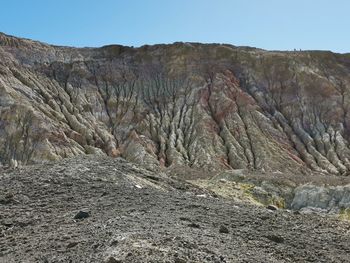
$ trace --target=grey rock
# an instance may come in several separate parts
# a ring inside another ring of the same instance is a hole
[[[325,211],[336,211],[342,208],[350,208],[350,185],[338,186],[318,186],[310,184],[302,185],[296,188],[294,198],[291,205],[291,209],[299,210],[303,208],[317,209]]]

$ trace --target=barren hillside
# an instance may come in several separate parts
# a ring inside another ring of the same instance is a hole
[[[350,55],[319,51],[272,52],[254,48],[218,44],[180,43],[135,48],[116,45],[93,48],[60,47],[0,34],[0,262],[101,262],[105,263],[132,262],[349,262],[350,176]]]
[[[188,167],[196,169],[217,170],[245,169],[264,172],[293,173],[312,172],[340,175],[347,175],[350,169],[349,130],[350,55],[316,51],[286,52],[270,52],[258,49],[216,44],[176,43],[169,45],[146,46],[135,48],[113,45],[100,48],[75,48],[54,46],[0,34],[0,161],[5,165],[13,162],[22,164],[44,162],[84,154],[94,153],[121,157],[150,168]]]

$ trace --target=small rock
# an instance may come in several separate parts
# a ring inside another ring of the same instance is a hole
[[[3,197],[5,198],[0,198],[0,204],[4,204],[5,205],[17,202],[14,199],[14,194],[10,193],[8,193]]]
[[[142,186],[138,185],[135,185],[136,188],[141,189],[142,189]]]
[[[11,222],[7,221],[0,223],[7,228],[9,228],[15,225]]]
[[[200,225],[196,223],[191,223],[187,225],[190,227],[195,228],[200,228]]]
[[[265,215],[262,215],[260,218],[261,220],[265,220],[269,219],[269,216]]]
[[[93,245],[93,249],[97,250],[96,249],[101,246],[100,245],[100,244],[97,243]]]
[[[120,242],[117,240],[112,240],[110,244],[110,246],[118,246],[116,245]]]
[[[221,225],[219,229],[219,233],[221,233],[228,234],[229,232],[228,228],[226,226],[222,225]]]
[[[179,257],[175,257],[174,262],[175,263],[185,263],[188,262],[184,259]]]
[[[74,217],[74,219],[81,219],[88,218],[90,216],[89,212],[85,211],[79,211]]]
[[[8,193],[5,195],[5,199],[13,199],[14,198],[14,194],[12,193]]]
[[[77,244],[78,246],[78,242],[72,242],[67,245],[67,249],[75,247]]]
[[[274,211],[278,210],[278,207],[274,205],[271,204],[266,207],[266,208],[270,210]]]
[[[269,235],[265,237],[272,241],[278,243],[282,243],[284,242],[284,238],[282,236],[271,234],[273,235]]]
[[[106,263],[122,263],[122,260],[117,259],[113,257],[109,257],[106,261]]]
[[[219,256],[221,262],[226,262],[225,257],[221,255],[220,254],[220,258]]]
[[[12,200],[13,199],[9,199],[3,198],[5,199],[0,199],[0,204],[6,205],[11,204]]]

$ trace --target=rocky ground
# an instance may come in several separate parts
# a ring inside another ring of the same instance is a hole
[[[155,173],[139,168],[120,159],[85,156],[49,164],[0,171],[0,261],[5,263],[18,262],[172,262],[180,263],[185,262],[350,262],[350,223],[336,218],[314,214],[305,214],[284,210],[272,210],[218,197],[214,194],[160,173]]]

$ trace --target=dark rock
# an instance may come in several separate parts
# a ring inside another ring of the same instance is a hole
[[[266,208],[270,210],[274,211],[278,210],[278,207],[274,205],[271,204],[266,207]]]
[[[14,224],[11,222],[2,222],[1,224],[6,227],[9,228],[13,226]]]
[[[278,243],[282,243],[284,242],[284,238],[282,236],[271,234],[272,235],[268,235],[265,237],[272,241]]]
[[[90,213],[86,211],[79,211],[74,217],[74,219],[81,219],[88,218],[90,215]]]
[[[108,192],[103,192],[101,195],[101,197],[107,196],[108,194]]]
[[[112,242],[111,240],[110,246],[115,246],[120,242],[117,240],[113,240]]]
[[[226,262],[225,257],[221,255],[220,254],[220,258],[219,256],[221,262]]]
[[[175,263],[185,263],[188,262],[184,259],[179,257],[175,257],[174,262]]]
[[[154,181],[160,181],[160,178],[152,175],[146,175],[146,179],[147,178]]]
[[[16,224],[17,225],[21,227],[25,227],[32,224],[32,221],[31,220],[27,220],[25,221],[17,221]]]
[[[72,242],[67,245],[67,249],[73,248],[74,247],[78,245],[78,242]]]
[[[6,194],[3,198],[0,198],[0,204],[4,204],[5,205],[10,204],[15,202],[14,197],[15,196],[11,193]]]
[[[190,227],[193,228],[200,228],[200,225],[196,223],[191,223],[187,225]]]
[[[94,244],[93,247],[94,249],[98,249],[100,246],[100,244],[98,243]]]
[[[225,234],[229,233],[229,231],[227,227],[223,225],[221,225],[219,229],[219,233],[224,233]]]
[[[269,219],[269,216],[265,215],[264,215],[260,217],[261,220],[265,220]]]
[[[106,263],[122,263],[122,260],[117,259],[114,257],[109,257],[106,261]]]

